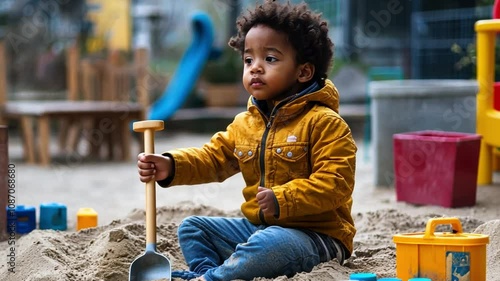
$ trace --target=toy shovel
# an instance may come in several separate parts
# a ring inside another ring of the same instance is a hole
[[[171,280],[171,265],[169,259],[163,255],[157,252],[156,245],[156,185],[154,180],[146,182],[146,250],[144,254],[136,258],[131,264],[129,270],[129,281],[164,280]],[[144,132],[144,139],[145,153],[150,154],[154,153],[154,131],[163,130],[164,126],[164,122],[160,120],[148,120],[148,121],[133,122],[133,129],[137,132]]]

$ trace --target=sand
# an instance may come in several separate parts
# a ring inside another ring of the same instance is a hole
[[[7,271],[8,267],[5,263],[0,265],[0,280],[128,280],[128,269],[132,261],[145,251],[145,210],[134,209],[127,215],[106,225],[78,231],[69,231],[35,230],[17,239],[16,268],[14,273]],[[411,233],[424,231],[428,218],[441,217],[438,213],[412,216],[393,209],[353,214],[359,232],[355,238],[355,251],[343,267],[334,261],[321,264],[308,273],[300,273],[291,278],[283,277],[272,279],[258,278],[254,280],[346,280],[351,272],[374,272],[380,277],[395,277],[395,245],[391,238],[394,233]],[[205,206],[193,206],[188,201],[173,207],[158,207],[157,212],[157,250],[168,257],[174,269],[187,269],[178,245],[176,232],[179,223],[186,215],[233,216],[240,216],[238,211],[228,212]],[[493,220],[486,222],[470,217],[459,217],[465,232],[470,233],[474,232],[490,235],[490,242],[487,247],[487,281],[500,281],[500,220]],[[7,250],[2,250],[0,254],[3,258],[7,256]],[[1,246],[7,246],[5,241]]]
[[[107,280],[128,280],[128,268],[133,260],[145,252],[144,186],[137,178],[135,160],[119,163],[102,162],[104,163],[66,161],[45,168],[23,163],[20,139],[9,138],[9,151],[11,162],[16,163],[18,186],[16,194],[19,203],[38,207],[41,202],[59,202],[68,206],[68,231],[36,230],[16,238],[16,262],[15,273],[9,272],[8,257],[10,247],[5,241],[0,243],[0,280],[10,281]],[[418,206],[396,201],[394,189],[373,187],[373,156],[366,157],[362,140],[358,144],[358,155],[355,190],[353,196],[353,214],[358,232],[355,237],[353,256],[342,267],[335,261],[320,264],[311,272],[298,274],[291,278],[279,277],[273,280],[307,280],[316,281],[347,280],[351,272],[374,272],[380,277],[395,277],[396,246],[392,239],[394,234],[422,232],[429,218],[454,216],[460,219],[465,232],[488,234],[491,242],[487,245],[487,281],[500,281],[500,180],[500,173],[496,173],[493,185],[478,187],[476,204],[470,207],[446,208],[435,206]],[[223,182],[194,186],[185,186],[157,190],[157,249],[170,259],[174,269],[187,269],[178,245],[176,233],[178,225],[183,218],[190,215],[229,216],[240,216],[238,209],[242,201],[241,188],[244,184],[241,175],[236,175]],[[208,140],[211,134],[156,134],[157,151],[178,147],[199,146]],[[99,223],[97,228],[75,231],[76,211],[81,207],[93,207],[99,214]],[[255,278],[260,281],[269,279]]]

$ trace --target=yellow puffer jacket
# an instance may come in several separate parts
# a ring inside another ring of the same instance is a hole
[[[250,97],[248,111],[238,114],[225,131],[216,133],[209,142],[200,148],[188,148],[165,152],[175,159],[175,174],[169,186],[197,184],[211,182],[221,182],[240,171],[247,185],[242,190],[245,201],[241,207],[242,212],[250,222],[296,228],[305,228],[329,235],[341,241],[352,254],[355,229],[351,212],[355,173],[355,157],[357,149],[348,126],[338,113],[338,93],[332,82],[327,80],[324,87],[319,90],[297,98],[280,107],[268,119]],[[270,216],[260,217],[256,196],[258,185],[273,189],[279,205],[279,217]]]

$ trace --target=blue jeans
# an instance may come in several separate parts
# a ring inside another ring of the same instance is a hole
[[[239,279],[250,280],[256,277],[274,278],[283,275],[291,276],[298,272],[304,271],[308,272],[320,263],[320,257],[314,241],[306,234],[299,230],[277,226],[255,225],[243,218],[203,217],[192,216],[187,218],[179,225],[178,234],[180,246],[190,270],[201,275],[208,281],[218,281]]]

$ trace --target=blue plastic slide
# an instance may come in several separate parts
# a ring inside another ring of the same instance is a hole
[[[194,87],[205,65],[211,54],[214,37],[214,31],[212,22],[210,18],[206,13],[198,12],[192,15],[193,39],[190,45],[183,55],[176,70],[173,75],[168,85],[160,98],[153,103],[150,109],[148,119],[153,120],[167,120],[182,106]]]

